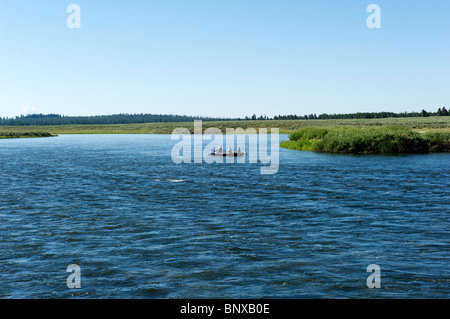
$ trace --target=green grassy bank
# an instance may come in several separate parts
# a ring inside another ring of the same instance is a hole
[[[241,128],[245,129],[250,128],[279,128],[280,132],[288,134],[305,127],[322,127],[345,126],[356,127],[398,126],[407,127],[419,131],[437,131],[450,132],[450,116],[415,118],[394,118],[372,119],[343,119],[321,120],[265,120],[233,121],[217,121],[203,122],[203,129],[215,127],[224,132],[226,128]],[[15,132],[40,131],[51,132],[57,134],[171,134],[175,128],[186,128],[193,131],[194,122],[168,122],[164,123],[122,124],[100,125],[68,125],[46,126],[0,126],[0,132]]]
[[[0,139],[15,138],[23,138],[44,137],[50,137],[57,136],[56,134],[48,132],[32,131],[11,132],[4,131],[0,131]]]
[[[336,126],[334,127],[306,127],[290,134],[289,141],[282,142],[281,146],[286,148],[309,151],[333,153],[378,154],[420,153],[435,152],[450,152],[450,132],[442,131],[417,132],[410,128],[401,126],[361,127],[357,127]]]

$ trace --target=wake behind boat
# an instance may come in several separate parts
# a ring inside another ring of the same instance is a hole
[[[210,155],[217,156],[234,156],[236,157],[245,155],[245,153],[243,151],[242,153],[239,146],[237,149],[238,150],[233,151],[230,146],[228,148],[226,152],[223,152],[222,146],[222,144],[216,152],[215,148]]]

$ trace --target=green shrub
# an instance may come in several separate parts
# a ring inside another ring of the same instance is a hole
[[[297,144],[285,144],[281,146],[285,147],[306,150],[312,150],[318,152],[344,153],[385,154],[408,153],[445,152],[450,151],[450,134],[446,133],[431,133],[421,134],[413,131],[409,128],[401,126],[382,126],[376,127],[334,127],[326,128],[308,127],[295,132],[290,135],[290,140]]]
[[[423,134],[423,139],[426,141],[431,152],[450,152],[450,133],[434,132],[430,132]]]
[[[29,131],[21,132],[4,132],[0,131],[0,138],[15,138],[34,137],[48,137],[55,136],[55,134],[47,132],[27,132]]]
[[[307,140],[318,139],[322,138],[328,133],[329,129],[324,127],[305,127],[289,135],[289,139],[293,141]]]

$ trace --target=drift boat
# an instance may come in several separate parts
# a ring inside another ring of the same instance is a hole
[[[243,152],[241,152],[240,147],[236,148],[238,149],[234,151],[229,146],[226,152],[223,152],[222,147],[221,145],[218,150],[213,149],[211,155],[216,156],[232,156],[237,157],[245,155],[245,153]]]

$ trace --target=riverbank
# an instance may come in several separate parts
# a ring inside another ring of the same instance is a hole
[[[48,137],[53,137],[57,136],[57,134],[49,132],[40,132],[32,131],[12,132],[0,131],[0,139],[22,138],[27,138]]]
[[[203,130],[214,127],[219,129],[225,133],[225,128],[253,128],[257,129],[262,128],[279,128],[280,133],[289,134],[305,127],[331,127],[338,126],[361,127],[398,126],[407,127],[417,131],[431,131],[450,132],[450,116],[415,118],[394,118],[372,119],[344,119],[322,120],[270,120],[226,121],[204,121],[202,124]],[[41,131],[50,132],[57,134],[171,134],[175,128],[186,128],[193,132],[194,122],[167,122],[165,123],[120,124],[102,125],[68,125],[46,126],[0,126],[0,132],[23,132],[32,131],[37,132]]]
[[[417,132],[410,128],[398,126],[366,127],[353,127],[338,126],[334,127],[311,127],[303,128],[289,135],[289,141],[283,141],[280,146],[285,148],[298,150],[328,153],[380,154],[422,153],[437,152],[450,152],[450,132],[428,131]]]

